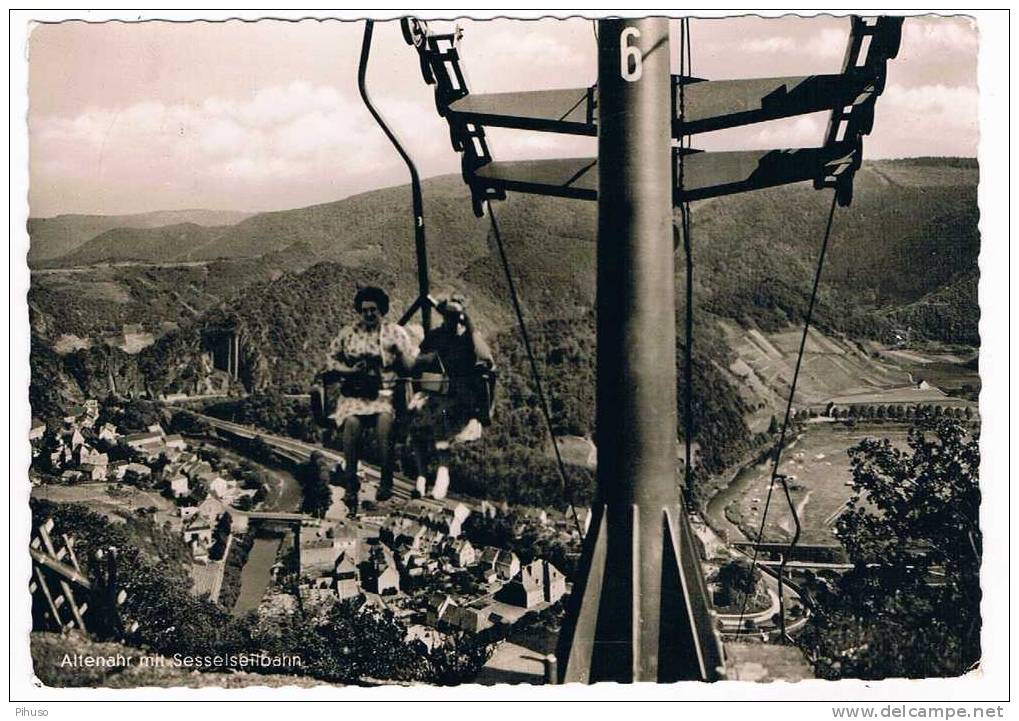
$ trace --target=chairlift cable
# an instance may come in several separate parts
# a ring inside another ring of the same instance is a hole
[[[791,498],[785,476],[778,473],[792,411],[792,406],[808,335],[816,302],[822,272],[832,228],[838,193],[833,191],[826,227],[822,242],[808,307],[806,314],[793,376],[790,387],[783,422],[778,440],[774,450],[774,459],[768,491],[755,545],[749,575],[752,580],[757,563],[761,543],[776,481],[781,483],[792,515],[796,530],[785,554],[780,568],[784,570],[785,559],[798,542],[800,533],[800,523],[796,509]],[[750,594],[746,594],[741,608],[737,630],[737,637],[741,636],[743,629],[743,621]]]
[[[561,481],[580,539],[584,539],[584,532],[573,499],[572,490],[554,431],[550,410],[545,395],[541,375],[533,351],[510,266],[493,206],[490,201],[486,200],[486,207],[512,303],[515,313],[521,337],[529,362],[533,379],[549,437],[551,441]]]

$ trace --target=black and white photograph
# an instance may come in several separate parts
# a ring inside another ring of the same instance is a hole
[[[11,273],[11,384],[11,700],[54,716],[72,709],[48,700],[496,699],[830,700],[829,708],[793,708],[785,718],[851,716],[1004,718],[1009,654],[1007,283],[1007,12],[697,12],[680,9],[625,13],[326,12],[18,12],[9,19],[23,73],[11,78],[12,158]]]

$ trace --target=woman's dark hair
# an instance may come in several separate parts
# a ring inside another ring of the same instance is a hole
[[[358,290],[354,298],[354,306],[356,311],[360,312],[362,304],[366,301],[371,301],[375,303],[379,309],[381,315],[387,315],[389,308],[389,298],[385,291],[380,288],[373,286],[367,286]]]

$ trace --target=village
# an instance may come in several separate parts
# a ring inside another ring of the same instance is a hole
[[[543,538],[547,545],[576,546],[575,523],[564,514],[537,509],[516,509],[482,500],[413,498],[403,493],[384,503],[375,501],[377,482],[370,468],[362,468],[361,513],[352,516],[343,501],[343,488],[332,487],[332,503],[322,518],[282,511],[265,502],[272,487],[256,465],[216,446],[164,429],[160,423],[149,424],[144,432],[127,432],[114,421],[101,419],[101,404],[92,398],[67,410],[59,425],[34,422],[30,434],[33,452],[33,486],[74,490],[159,495],[163,504],[137,509],[139,514],[149,513],[157,525],[179,536],[190,552],[194,592],[218,600],[232,543],[246,535],[274,538],[275,560],[264,583],[256,584],[261,596],[253,607],[296,603],[322,610],[340,602],[368,603],[387,608],[406,623],[409,634],[430,643],[440,642],[442,632],[480,633],[492,628],[506,630],[526,614],[555,607],[570,588],[563,570],[546,558],[521,559],[514,550],[468,539],[464,526],[473,515],[475,525],[502,523],[509,538]],[[590,511],[581,508],[584,526],[590,523]]]

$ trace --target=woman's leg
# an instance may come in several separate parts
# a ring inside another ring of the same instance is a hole
[[[432,443],[430,439],[418,436],[414,436],[411,440],[416,472],[416,491],[419,496],[423,496],[426,491],[430,451]]]
[[[448,443],[437,443],[436,448],[437,466],[435,482],[432,492],[432,496],[437,500],[441,500],[445,498],[449,490],[450,478],[449,472],[450,452]]]
[[[345,464],[344,475],[348,499],[356,500],[359,487],[359,479],[357,472],[361,431],[361,421],[358,416],[351,415],[344,420],[342,429],[344,460]]]
[[[392,429],[394,420],[393,415],[389,413],[382,413],[377,416],[376,422],[380,457],[381,473],[380,486],[377,496],[377,500],[382,501],[386,500],[392,496],[394,461]]]

